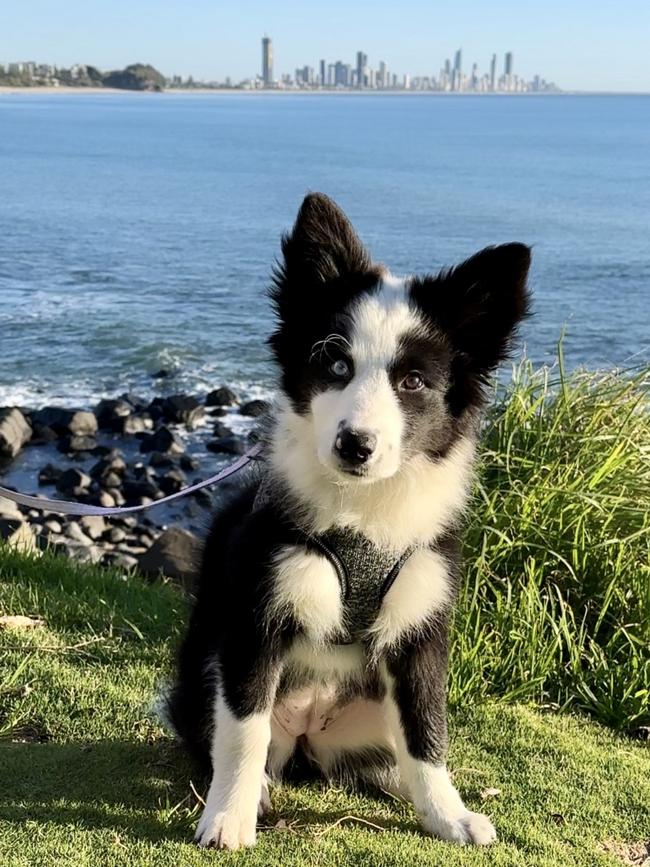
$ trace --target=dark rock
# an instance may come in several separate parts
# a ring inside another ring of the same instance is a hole
[[[94,412],[56,407],[46,407],[33,413],[32,418],[34,424],[51,428],[59,436],[70,434],[74,436],[92,436],[98,431],[98,422]]]
[[[243,455],[246,450],[246,443],[236,436],[232,435],[211,441],[206,444],[206,448],[211,452],[216,453],[223,453],[235,455]]]
[[[56,448],[61,452],[67,454],[82,452],[91,452],[97,447],[97,443],[95,439],[88,435],[65,435],[59,441]]]
[[[119,487],[122,478],[126,470],[126,463],[120,452],[115,450],[111,453],[104,456],[90,469],[90,474],[92,478],[101,483],[103,487]]]
[[[141,463],[136,463],[131,468],[131,475],[134,480],[145,480],[151,482],[155,482],[157,478],[156,472],[154,468],[150,466],[146,466]]]
[[[32,428],[23,414],[19,409],[11,407],[0,409],[0,458],[14,458],[31,438],[32,434]]]
[[[163,368],[152,374],[151,373],[152,378],[158,379],[162,379],[167,378],[173,375],[169,369]]]
[[[240,411],[241,414],[249,417],[258,417],[268,413],[271,407],[270,402],[263,400],[255,399],[242,404]]]
[[[200,558],[201,544],[197,536],[181,528],[171,528],[166,530],[146,552],[139,557],[139,567],[143,574],[153,577],[163,575],[177,580],[189,589],[193,581]]]
[[[150,403],[147,408],[147,413],[152,419],[155,422],[163,419],[165,414],[164,409],[164,399],[160,397],[155,397]]]
[[[40,486],[56,485],[63,472],[62,469],[50,463],[49,463],[42,467],[38,474],[38,482]]]
[[[214,438],[222,438],[234,435],[233,434],[232,429],[226,425],[220,422],[216,422],[214,426],[213,433]]]
[[[200,462],[197,458],[187,455],[183,455],[180,459],[180,466],[182,470],[189,471],[193,471],[197,470],[200,466]]]
[[[149,502],[162,498],[163,494],[159,487],[154,482],[144,479],[143,480],[125,481],[123,488],[123,494],[128,505],[145,505]]]
[[[56,483],[56,487],[58,491],[64,494],[76,496],[86,494],[92,480],[87,474],[78,469],[71,468],[63,472],[58,479]]]
[[[109,542],[116,544],[123,542],[126,538],[126,534],[125,530],[119,527],[111,527],[108,531],[106,535]]]
[[[104,457],[110,454],[116,450],[106,445],[100,444],[91,450],[91,455],[95,457]]]
[[[153,530],[151,526],[151,519],[146,518],[142,517],[139,523],[135,524],[133,528],[134,534],[139,535],[148,535],[153,537]]]
[[[168,455],[164,455],[157,452],[153,452],[150,457],[149,464],[151,467],[160,468],[166,468],[173,467],[175,464],[173,459]],[[181,462],[185,459],[182,456]]]
[[[185,447],[181,440],[168,428],[164,426],[157,431],[143,438],[140,444],[140,451],[146,453],[155,451],[164,454],[181,454],[185,451]]]
[[[93,452],[83,451],[76,452],[71,452],[67,455],[69,459],[77,463],[84,463],[90,460],[93,456]]]
[[[43,445],[54,441],[58,439],[58,434],[49,426],[38,424],[33,425],[33,431],[31,441],[30,441],[32,445]]]
[[[177,394],[165,398],[163,404],[163,411],[165,420],[174,423],[184,423],[188,428],[193,429],[201,422],[204,416],[204,408],[195,397],[181,394]]]
[[[187,476],[179,469],[172,469],[159,479],[159,485],[165,495],[169,495],[178,492],[184,487],[187,482]]]
[[[223,386],[212,391],[206,396],[205,403],[206,407],[228,407],[236,405],[239,401],[237,395],[228,386]]]
[[[208,408],[207,411],[212,417],[223,417],[228,415],[228,409],[224,407],[216,407],[212,408]]]
[[[100,429],[114,431],[118,430],[124,419],[128,417],[133,412],[134,408],[128,401],[121,399],[106,399],[101,401],[96,408],[96,415],[98,423]]]
[[[146,409],[147,403],[142,397],[131,392],[126,392],[120,395],[120,399],[130,404],[136,412],[140,412]]]

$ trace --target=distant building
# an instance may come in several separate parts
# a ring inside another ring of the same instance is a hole
[[[506,76],[511,76],[513,73],[513,53],[508,51],[505,55],[504,71]]]
[[[271,86],[273,83],[273,57],[272,40],[266,36],[262,40],[262,78],[265,86]]]
[[[319,66],[320,69],[319,76],[320,81],[319,82],[321,86],[326,86],[327,84],[326,65],[326,61],[321,58]]]
[[[358,51],[356,57],[356,83],[359,88],[366,86],[367,82],[367,67],[368,59],[366,54],[362,51]]]
[[[489,86],[491,91],[496,91],[496,75],[497,61],[497,57],[496,53],[494,53],[491,60],[490,67],[490,73]]]

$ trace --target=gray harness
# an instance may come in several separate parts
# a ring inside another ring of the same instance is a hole
[[[332,642],[338,644],[352,644],[361,641],[379,613],[384,598],[397,578],[402,568],[417,547],[413,545],[401,553],[379,547],[360,532],[344,528],[336,528],[321,534],[310,534],[294,524],[290,532],[292,542],[324,557],[331,563],[339,580],[344,614],[344,630]],[[267,476],[260,485],[252,507],[254,511],[278,499],[284,499],[282,486]]]
[[[362,534],[348,529],[334,529],[322,534],[312,536],[296,529],[296,542],[327,558],[334,568],[340,584],[344,615],[344,633],[336,639],[335,644],[351,644],[362,640],[366,631],[372,624],[378,615],[384,598],[397,578],[403,566],[416,548],[411,547],[398,556],[393,552],[380,548]]]

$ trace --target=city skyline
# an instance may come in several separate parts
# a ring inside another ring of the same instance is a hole
[[[477,62],[473,62],[469,74],[463,67],[463,54],[462,47],[455,50],[452,63],[450,57],[446,58],[438,73],[423,75],[412,75],[409,71],[398,73],[390,69],[384,60],[379,60],[376,68],[369,64],[369,55],[362,50],[356,52],[354,63],[346,63],[341,60],[330,62],[322,57],[315,66],[307,65],[296,68],[293,75],[285,72],[276,78],[273,74],[273,41],[266,33],[262,40],[262,74],[245,82],[248,86],[279,89],[303,89],[420,90],[443,92],[505,93],[540,92],[558,92],[560,87],[537,74],[528,82],[514,72],[514,56],[512,51],[503,52],[502,75],[498,74],[498,53],[492,53],[488,71],[481,73]]]
[[[384,0],[377,0],[370,10],[336,0],[324,6],[297,7],[286,0],[278,0],[273,6],[254,0],[244,8],[198,0],[188,8],[170,1],[142,0],[138,5],[121,0],[99,0],[91,5],[74,0],[58,6],[43,0],[33,0],[28,7],[13,3],[4,11],[0,55],[6,60],[38,59],[61,68],[87,62],[104,69],[118,69],[136,61],[148,62],[167,74],[206,80],[241,80],[260,71],[259,36],[266,31],[274,36],[276,70],[293,74],[297,66],[318,64],[320,58],[344,59],[350,63],[359,47],[365,45],[375,59],[385,59],[393,69],[423,76],[436,71],[449,46],[462,44],[464,57],[476,59],[482,71],[489,67],[492,47],[514,52],[518,74],[528,81],[538,72],[568,90],[650,92],[650,63],[647,58],[647,34],[650,30],[650,5],[644,0],[629,0],[623,13],[605,0],[578,0],[568,5],[556,0],[522,6],[517,0],[504,0],[487,6],[475,0],[467,0],[460,8],[449,4],[434,7],[420,0],[399,7]]]

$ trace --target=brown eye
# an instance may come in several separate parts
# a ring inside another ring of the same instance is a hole
[[[400,387],[405,390],[412,391],[419,391],[424,387],[425,383],[421,375],[414,371],[410,371],[401,383]]]

